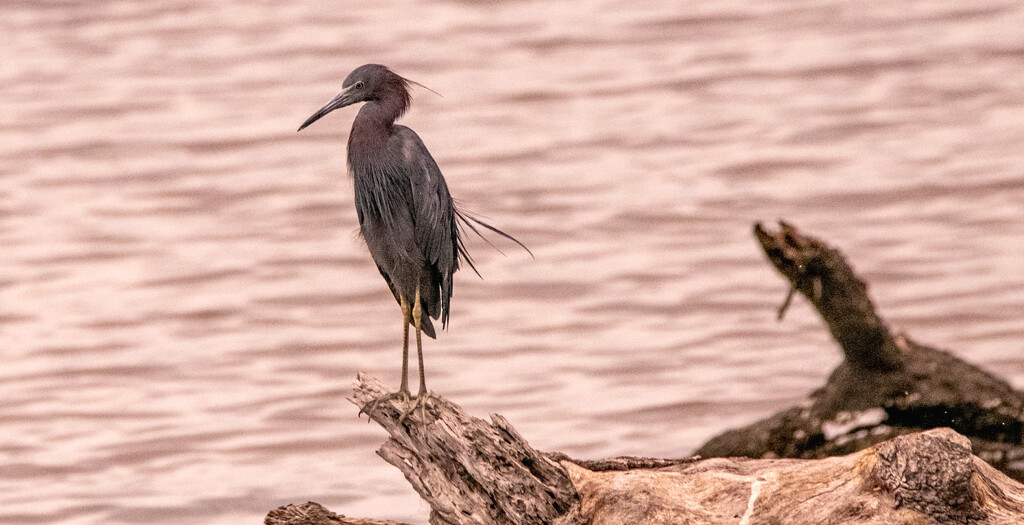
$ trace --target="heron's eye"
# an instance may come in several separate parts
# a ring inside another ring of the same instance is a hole
[[[362,81],[357,81],[354,85],[355,88],[358,89],[362,89],[364,86],[364,82]]]

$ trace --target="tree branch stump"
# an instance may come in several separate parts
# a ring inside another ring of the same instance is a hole
[[[502,416],[492,413],[490,423],[468,415],[458,405],[439,397],[429,403],[425,421],[420,419],[418,410],[400,424],[400,402],[381,403],[371,417],[392,436],[378,451],[378,455],[401,470],[412,486],[431,507],[431,522],[437,524],[538,524],[551,523],[568,512],[571,502],[576,500],[575,492],[566,472],[559,464],[533,449]],[[379,379],[360,374],[350,401],[360,408],[389,391]]]
[[[809,300],[825,321],[830,331],[843,350],[846,362],[852,366],[881,371],[899,369],[903,362],[900,349],[885,323],[876,313],[872,302],[867,294],[867,286],[847,264],[839,251],[812,237],[802,235],[791,225],[781,221],[779,231],[771,232],[756,223],[754,232],[768,259],[790,282],[792,287]]]
[[[696,452],[703,456],[744,456],[758,458],[819,458],[849,453],[906,433],[947,426],[970,438],[978,455],[1017,480],[1024,480],[1024,395],[1004,381],[944,351],[918,344],[904,334],[893,334],[868,298],[867,288],[837,250],[818,239],[801,233],[792,225],[782,222],[778,231],[770,231],[758,223],[753,230],[769,261],[817,310],[844,354],[844,360],[833,372],[824,386],[811,394],[810,405],[790,408],[746,427],[725,432],[702,445]]]

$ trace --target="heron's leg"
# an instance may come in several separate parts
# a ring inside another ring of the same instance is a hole
[[[422,345],[422,307],[420,301],[420,291],[419,286],[417,286],[413,308],[413,318],[416,330],[415,338],[416,336],[417,355],[419,370],[419,390],[417,397],[423,396],[426,392]]]
[[[413,322],[416,329],[417,357],[419,368],[419,378],[420,382],[419,391],[413,403],[408,412],[401,417],[400,421],[405,419],[407,415],[419,407],[421,414],[421,423],[426,425],[426,407],[429,399],[434,396],[431,392],[427,391],[425,384],[425,377],[422,346],[422,307],[420,303],[420,291],[418,286],[417,288],[415,298],[412,309]]]
[[[412,314],[408,300],[402,295],[400,302],[403,316],[403,352],[402,373],[401,384],[398,392],[409,394],[408,381],[408,368],[409,346],[409,327]],[[417,331],[417,337],[419,336]]]
[[[360,414],[365,412],[372,419],[372,415],[377,406],[382,402],[400,398],[406,406],[410,400],[411,396],[408,386],[408,367],[409,345],[409,327],[411,319],[411,306],[408,301],[404,296],[400,296],[400,304],[403,316],[403,352],[402,375],[401,383],[398,391],[385,394],[373,400],[362,407],[360,411]],[[407,408],[403,411],[400,421],[405,419],[406,416],[411,409]]]

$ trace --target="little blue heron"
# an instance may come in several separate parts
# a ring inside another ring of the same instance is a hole
[[[447,326],[454,275],[463,261],[476,271],[462,239],[465,227],[480,236],[479,226],[511,240],[525,249],[524,245],[508,234],[475,218],[456,207],[440,170],[418,135],[410,128],[393,123],[410,107],[410,82],[382,65],[368,64],[355,69],[344,81],[341,92],[299,126],[300,131],[335,109],[366,101],[355,118],[348,141],[348,168],[354,182],[355,204],[361,234],[373,259],[401,308],[403,319],[403,350],[402,377],[399,391],[378,398],[369,406],[368,414],[382,401],[401,398],[405,407],[402,419],[418,406],[424,409],[431,394],[425,387],[421,333],[437,338],[431,319],[440,319],[443,328]],[[415,326],[419,374],[419,393],[412,399],[408,385],[409,324]]]

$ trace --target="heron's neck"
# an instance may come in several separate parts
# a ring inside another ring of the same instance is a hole
[[[380,148],[391,135],[395,118],[385,107],[381,107],[378,101],[373,101],[364,105],[359,111],[353,122],[352,128],[349,138],[349,149],[350,155],[355,151],[365,151]]]
[[[371,147],[386,141],[391,135],[395,120],[403,114],[408,106],[408,96],[403,97],[401,92],[388,90],[380,98],[367,102],[359,111],[353,123],[352,132],[350,136],[350,147],[353,141],[362,142]]]
[[[393,133],[394,123],[410,106],[410,95],[402,78],[396,75],[387,80],[379,88],[378,96],[365,104],[360,109],[353,123],[348,145],[349,166],[368,166],[381,161],[388,140]]]

